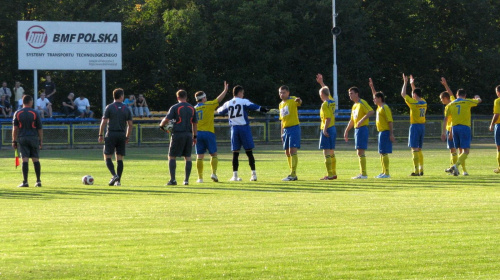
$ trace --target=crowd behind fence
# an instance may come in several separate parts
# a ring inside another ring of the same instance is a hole
[[[99,145],[98,141],[99,121],[86,123],[44,123],[44,146],[56,148],[73,148]],[[130,140],[129,145],[138,147],[152,145],[169,144],[169,135],[158,128],[159,121],[136,121]],[[281,122],[272,116],[267,115],[263,118],[255,118],[251,120],[251,126],[254,142],[281,143]],[[473,138],[482,138],[493,137],[493,133],[489,131],[490,116],[473,116],[471,128]],[[425,126],[425,138],[439,140],[441,135],[443,120],[443,116],[428,116]],[[318,141],[320,134],[320,122],[316,120],[301,121],[302,141]],[[399,141],[406,141],[408,136],[409,122],[408,116],[394,116],[394,136]],[[218,143],[230,143],[230,126],[225,118],[216,119],[215,130]],[[10,148],[12,140],[12,123],[0,123],[1,139],[1,149]],[[343,134],[348,122],[346,119],[336,121],[337,141],[343,141]],[[369,124],[370,140],[376,141],[378,135],[374,119]],[[348,138],[353,139],[352,130]]]

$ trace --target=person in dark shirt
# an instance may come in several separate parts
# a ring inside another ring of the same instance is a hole
[[[33,102],[33,98],[26,94],[23,98],[23,108],[15,112],[13,119],[12,142],[12,147],[15,149],[19,149],[23,164],[22,163],[23,181],[18,187],[29,187],[28,180],[29,162],[29,158],[31,158],[33,163],[37,179],[35,187],[42,187],[40,176],[41,174],[41,166],[39,160],[39,150],[42,149],[43,137],[43,133],[42,124],[38,112],[32,109]]]
[[[185,176],[184,185],[188,185],[190,175],[192,167],[191,152],[192,154],[192,146],[196,144],[197,130],[197,115],[193,106],[187,102],[187,92],[184,90],[180,90],[176,92],[178,103],[170,108],[166,116],[160,123],[160,129],[164,130],[164,126],[172,120],[174,120],[174,124],[171,135],[169,150],[169,170],[171,178],[167,185],[178,185],[175,178],[176,162],[176,157],[183,156],[186,162],[185,171]]]
[[[55,92],[56,94],[56,87],[55,83],[51,81],[51,77],[52,76],[48,75],[46,76],[46,80],[43,85],[45,90],[47,100],[48,98],[50,102],[53,103]]]
[[[73,100],[74,98],[74,93],[72,92],[70,93],[69,93],[67,97],[62,103],[62,112],[67,116],[65,117],[74,116],[76,109],[76,107]]]
[[[100,125],[98,140],[101,144],[104,140],[104,147],[103,152],[107,167],[112,175],[109,186],[120,186],[124,166],[123,165],[123,158],[125,155],[125,147],[129,142],[129,138],[131,134],[133,127],[132,115],[125,105],[122,103],[124,99],[124,89],[118,88],[113,91],[114,103],[109,104],[106,108]],[[114,165],[111,158],[114,152],[117,163],[117,169],[115,173]],[[106,126],[106,136],[103,138],[103,133]]]

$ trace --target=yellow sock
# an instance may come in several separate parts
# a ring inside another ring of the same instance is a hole
[[[291,156],[292,160],[291,160],[292,162],[292,166],[291,170],[292,170],[291,174],[292,176],[296,176],[296,172],[298,161],[298,156],[297,154],[292,154]]]
[[[211,156],[210,164],[211,166],[212,174],[216,174],[218,165],[218,158],[217,156],[213,156],[212,158]]]
[[[366,176],[367,176],[366,165],[366,159],[365,155],[361,155],[360,157],[359,155],[359,160],[361,175]]]
[[[383,156],[383,160],[384,170],[385,168],[384,174],[389,175],[389,156],[388,154],[384,154]]]
[[[332,173],[334,177],[336,174],[336,158],[334,153],[332,156],[331,154],[331,159]]]
[[[466,162],[465,158],[461,163],[462,168],[463,172],[467,172],[465,164]]]
[[[458,158],[457,153],[452,153],[451,156],[451,162],[450,166],[455,164],[457,162]]]
[[[414,169],[414,173],[419,173],[419,153],[417,151],[413,151],[413,156],[412,160],[413,158]]]
[[[380,154],[380,158],[382,169],[382,173],[385,174],[385,167],[383,159],[383,154]]]
[[[332,160],[330,155],[326,155],[325,158],[325,164],[328,176],[331,177],[333,176],[332,167]]]
[[[458,158],[458,159],[456,163],[457,168],[458,166],[467,159],[468,155],[469,154],[462,153]]]
[[[203,179],[203,159],[198,159],[197,157],[196,162],[198,174],[198,178],[200,179]]]
[[[423,154],[421,150],[417,153],[419,153],[419,172],[423,172],[424,160]]]
[[[500,169],[500,151],[497,151],[497,160],[498,166]]]
[[[292,157],[291,156],[287,156],[287,160],[290,171],[292,170]]]

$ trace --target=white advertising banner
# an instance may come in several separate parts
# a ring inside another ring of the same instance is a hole
[[[122,48],[121,23],[115,22],[50,22],[28,21],[18,21],[18,61],[20,70],[122,70]]]

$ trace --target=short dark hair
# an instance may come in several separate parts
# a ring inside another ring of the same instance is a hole
[[[285,85],[283,85],[278,89],[280,90],[284,90],[289,92],[289,87]]]
[[[348,89],[348,92],[353,91],[358,94],[359,94],[359,89],[356,87],[352,87]]]
[[[239,94],[239,92],[243,91],[245,89],[242,86],[238,85],[236,85],[233,89],[233,96],[235,96]]]
[[[417,95],[418,97],[422,97],[422,92],[420,88],[416,88],[411,92]]]
[[[185,90],[181,89],[176,92],[176,96],[181,99],[187,99],[187,92]]]
[[[121,88],[116,88],[113,92],[113,98],[116,100],[120,99],[123,95],[124,97],[124,90]]]
[[[440,93],[440,98],[446,98],[450,99],[450,96],[448,92],[446,91]]]
[[[384,102],[385,102],[385,96],[383,92],[381,91],[377,92],[376,91],[375,97],[377,98],[381,98],[381,101]]]
[[[497,92],[500,92],[500,85],[497,85],[499,86],[495,86],[497,87],[495,88]]]
[[[465,97],[466,95],[466,91],[463,89],[458,89],[457,91],[457,95],[460,96]]]
[[[28,105],[31,101],[32,102],[33,99],[32,96],[28,95],[24,95],[23,98],[23,103],[24,105]]]

